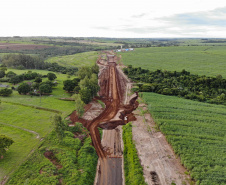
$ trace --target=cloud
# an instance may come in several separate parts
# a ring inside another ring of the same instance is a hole
[[[220,8],[210,11],[201,12],[189,13],[177,14],[172,16],[166,17],[162,17],[157,20],[162,21],[172,25],[178,25],[182,26],[186,25],[195,26],[211,26],[226,27],[226,7],[222,8]]]
[[[97,26],[95,27],[91,27],[95,29],[105,30],[109,30],[111,28],[109,27],[101,26]]]
[[[142,13],[135,15],[129,16],[125,19],[121,18],[117,24],[113,24],[108,26],[102,26],[100,25],[92,28],[105,31],[112,31],[118,34],[125,35],[126,37],[130,35],[138,37],[222,37],[226,38],[226,7],[223,7],[208,11],[204,11],[187,13],[174,14],[174,15],[155,18],[150,15],[152,14],[146,13]]]
[[[141,18],[147,15],[146,13],[141,13],[143,14],[136,15],[132,15],[131,18]]]

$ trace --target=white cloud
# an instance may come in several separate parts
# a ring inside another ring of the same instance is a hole
[[[179,0],[157,0],[153,1],[147,0],[134,1],[124,0],[117,0],[113,1],[99,0],[94,1],[86,0],[31,0],[1,0],[0,23],[0,36],[10,36],[17,35],[26,36],[35,35],[39,36],[43,35],[50,36],[88,36],[111,37],[184,37],[189,36],[199,37],[203,35],[214,37],[226,37],[225,22],[225,12],[226,2],[219,0],[212,1],[196,0],[183,1]]]

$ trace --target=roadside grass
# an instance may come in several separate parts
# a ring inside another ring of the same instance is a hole
[[[74,138],[74,134],[70,131],[65,131],[65,136],[60,143],[57,137],[55,131],[52,131],[47,137],[40,147],[36,149],[34,153],[22,164],[16,172],[12,175],[7,184],[17,185],[24,184],[63,184],[84,185],[82,184],[92,185],[94,182],[96,172],[96,168],[98,157],[93,146],[91,146],[91,138],[87,136],[81,142],[78,138]],[[45,152],[52,153],[48,160],[45,156],[44,157]],[[54,161],[49,161],[52,159]]]
[[[146,185],[143,174],[143,169],[141,165],[134,142],[132,138],[132,124],[130,123],[126,124],[128,125],[123,126],[123,135],[124,149],[123,153],[124,159],[125,180],[125,184],[128,185],[138,185],[136,184],[142,185]]]
[[[170,71],[181,71],[184,69],[194,74],[204,75],[211,76],[215,76],[221,74],[226,79],[226,70],[225,72],[226,64],[225,60],[226,56],[226,46],[173,46],[171,47],[159,47],[141,48],[137,48],[132,52],[126,52],[118,53],[118,55],[122,55],[122,62],[126,65],[132,65],[135,67],[140,67],[154,71],[158,69]]]
[[[143,98],[148,105],[148,108],[160,130],[166,137],[168,141],[172,146],[176,154],[180,156],[181,162],[189,171],[192,178],[196,180],[196,184],[209,184],[213,185],[218,184],[226,184],[226,154],[225,156],[226,148],[226,111],[225,106],[198,102],[170,96],[166,96],[153,93],[143,93]]]
[[[80,53],[72,55],[61,56],[53,57],[47,59],[46,62],[53,63],[58,63],[60,65],[68,67],[72,66],[79,67],[86,66],[90,66],[94,65],[99,55],[100,54],[96,51],[91,51],[93,52],[88,52]]]

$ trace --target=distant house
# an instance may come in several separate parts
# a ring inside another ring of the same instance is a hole
[[[116,52],[123,52],[134,51],[134,48],[127,48],[123,49],[117,49]]]

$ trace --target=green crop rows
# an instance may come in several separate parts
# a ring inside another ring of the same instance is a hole
[[[226,56],[226,46],[186,46],[182,47],[182,46],[178,47],[161,47],[139,48],[135,48],[135,51],[131,52],[121,53],[117,53],[122,55],[122,62],[126,65],[132,65],[135,67],[140,67],[154,71],[158,69],[170,71],[181,71],[184,69],[191,72],[193,74],[212,76],[215,76],[221,74],[226,79],[226,70],[225,72],[226,64],[225,60]]]
[[[160,95],[153,93],[143,93],[143,99],[148,103],[148,108],[161,131],[165,134],[168,141],[172,146],[176,154],[180,156],[182,164],[190,171],[191,177],[197,181],[197,184],[208,185],[226,184],[226,111],[225,106],[219,105],[215,105],[182,99],[182,98]]]

